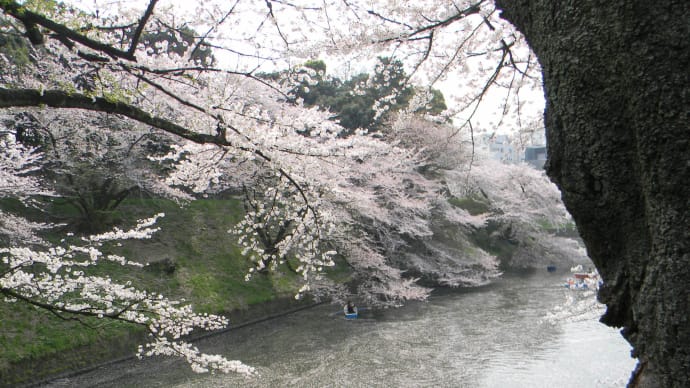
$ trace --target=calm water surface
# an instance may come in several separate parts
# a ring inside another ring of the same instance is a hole
[[[159,358],[119,363],[72,378],[52,382],[49,386],[114,387],[624,387],[636,361],[629,357],[630,347],[615,330],[597,322],[599,312],[590,308],[583,314],[576,312],[578,306],[593,306],[584,295],[561,288],[561,276],[544,274],[527,277],[507,277],[490,286],[468,291],[446,291],[435,294],[427,303],[411,303],[400,309],[365,311],[360,320],[348,321],[337,314],[338,306],[324,305],[206,339],[196,344],[205,352],[223,354],[232,359],[238,359],[257,368],[261,376],[251,379],[230,375],[196,375],[179,360]]]

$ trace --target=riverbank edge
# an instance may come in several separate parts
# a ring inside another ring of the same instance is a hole
[[[136,351],[138,345],[145,343],[147,336],[143,333],[136,333],[106,341],[102,341],[61,353],[59,357],[55,355],[47,355],[38,359],[25,360],[17,363],[13,363],[8,376],[0,376],[0,386],[12,386],[25,388],[40,387],[56,380],[67,378],[90,372],[96,369],[134,359]],[[226,328],[211,332],[203,332],[195,333],[187,339],[191,343],[247,326],[274,319],[323,304],[328,301],[318,301],[308,298],[297,300],[292,297],[282,297],[266,302],[252,305],[245,309],[232,311],[224,314],[231,322]]]

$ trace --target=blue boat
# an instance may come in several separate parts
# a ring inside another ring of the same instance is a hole
[[[346,319],[356,319],[358,316],[358,310],[351,301],[348,301],[346,306],[345,306],[343,310]]]
[[[358,312],[355,311],[354,313],[345,313],[345,318],[348,319],[356,319],[358,316]]]

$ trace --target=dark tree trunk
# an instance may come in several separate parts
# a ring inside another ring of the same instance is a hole
[[[629,385],[644,387],[690,387],[690,175],[690,0],[611,0],[497,0],[504,16],[523,32],[542,64],[547,103],[546,124],[549,157],[546,172],[560,188],[565,204],[574,217],[592,258],[606,283],[599,297],[608,307],[602,321],[609,325],[623,328],[623,335],[632,344],[639,363]]]

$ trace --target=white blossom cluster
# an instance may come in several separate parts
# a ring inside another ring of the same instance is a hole
[[[138,357],[147,356],[162,355],[179,357],[183,357],[190,365],[193,371],[197,373],[205,373],[211,371],[218,371],[224,373],[234,372],[248,376],[256,375],[256,370],[252,367],[246,365],[236,360],[228,360],[219,355],[211,355],[202,353],[195,347],[188,343],[178,341],[173,342],[164,337],[160,337],[155,341],[139,347],[138,353]]]
[[[407,300],[425,300],[430,294],[432,289],[420,286],[415,282],[419,279],[404,276],[404,271],[391,266],[387,259],[366,234],[360,237],[360,242],[368,242],[364,244],[354,242],[345,238],[341,244],[343,251],[347,252],[348,262],[357,270],[366,273],[361,277],[362,282],[358,287],[358,296],[364,298],[369,304],[387,306],[400,306]],[[348,232],[353,233],[350,229]]]
[[[45,245],[46,243],[43,239],[36,234],[37,231],[49,228],[51,225],[45,223],[33,222],[4,211],[0,211],[0,236],[5,236],[9,239],[11,243],[16,243]]]
[[[320,209],[316,208],[318,202],[313,200],[305,202],[293,184],[280,176],[273,180],[275,186],[254,188],[264,191],[256,198],[246,198],[246,210],[244,218],[229,232],[238,236],[238,243],[242,250],[242,254],[248,256],[252,264],[245,280],[249,280],[254,273],[270,270],[274,271],[288,260],[295,260],[297,264],[294,270],[302,276],[305,284],[299,291],[296,297],[309,290],[310,277],[317,276],[327,267],[334,266],[333,257],[337,252],[331,250],[324,250],[324,242],[334,226],[319,219]]]
[[[54,195],[51,191],[45,188],[38,178],[33,174],[39,169],[42,156],[35,148],[26,147],[18,143],[15,139],[15,135],[11,130],[0,132],[0,197],[13,197],[30,204],[32,195]],[[5,236],[13,243],[46,244],[35,232],[49,227],[50,225],[40,222],[33,222],[4,211],[0,210],[0,236]]]
[[[15,196],[19,194],[18,198],[27,198],[28,196],[42,194],[47,196],[50,192],[44,189],[37,178],[31,174],[37,171],[40,167],[40,162],[43,156],[35,148],[23,146],[15,140],[15,134],[8,130],[4,130],[0,126],[0,196],[6,197],[10,195]]]
[[[501,218],[506,219],[528,219],[535,220],[540,219],[553,225],[558,225],[566,223],[570,217],[560,199],[560,193],[555,185],[547,179],[544,171],[519,165],[505,164],[489,158],[482,158],[474,165],[470,175],[471,186],[482,189],[489,195],[488,199],[494,203],[496,207],[501,209]],[[454,191],[460,187],[453,187]]]
[[[166,354],[184,357],[196,371],[220,370],[252,374],[254,370],[237,361],[228,361],[222,357],[203,354],[183,340],[196,329],[217,330],[227,326],[227,319],[221,316],[195,313],[190,306],[166,298],[162,295],[136,289],[130,282],[120,283],[108,277],[93,274],[99,262],[104,259],[123,265],[141,267],[141,264],[115,255],[104,255],[100,249],[103,243],[127,239],[147,239],[159,229],[152,226],[164,214],[159,214],[151,218],[141,221],[131,230],[117,230],[83,238],[82,245],[65,242],[63,246],[54,246],[41,249],[25,247],[0,248],[0,291],[5,297],[5,302],[15,302],[19,300],[47,309],[59,315],[87,316],[114,319],[145,326],[151,335],[151,342],[139,351],[140,355]]]
[[[471,286],[484,284],[500,274],[496,257],[475,247],[465,236],[473,229],[484,226],[486,215],[474,216],[459,208],[449,205],[444,179],[454,179],[453,174],[465,167],[463,161],[467,159],[467,149],[452,142],[451,128],[402,112],[392,129],[384,135],[388,147],[375,150],[369,145],[371,154],[359,154],[350,170],[348,185],[334,180],[332,185],[339,188],[336,194],[341,208],[333,210],[345,226],[337,229],[343,233],[339,239],[349,263],[363,272],[372,274],[371,279],[385,279],[379,284],[370,280],[363,283],[363,293],[373,295],[380,293],[393,304],[408,298],[423,298],[428,291],[414,284],[401,269],[412,269],[434,279],[437,283],[449,286]],[[420,167],[426,168],[439,178],[432,179],[419,172]],[[451,241],[439,235],[447,234],[452,235]],[[395,293],[406,296],[399,300]],[[342,215],[344,209],[350,214]]]

